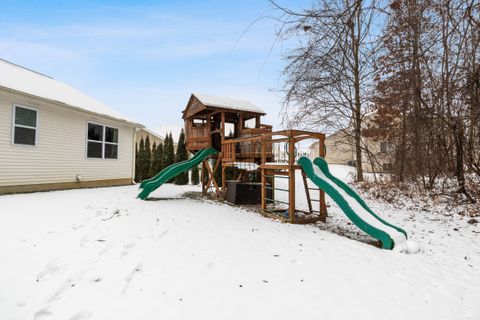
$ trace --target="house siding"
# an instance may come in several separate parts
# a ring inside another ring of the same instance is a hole
[[[76,175],[81,176],[84,183],[91,181],[112,180],[132,181],[134,164],[134,145],[135,129],[132,125],[80,111],[75,110],[53,102],[10,91],[0,88],[0,187],[45,184],[71,183],[76,181]],[[86,135],[88,122],[93,122],[117,128],[119,129],[118,159],[86,159]],[[36,146],[13,145],[12,141],[13,109],[14,104],[37,109],[37,141]]]
[[[355,157],[354,151],[351,146],[351,142],[349,143],[347,135],[342,132],[338,132],[332,135],[327,136],[325,140],[326,152],[325,160],[331,164],[339,164],[346,165],[353,161]],[[310,148],[311,157],[315,158],[319,156],[319,149],[318,142],[315,142]]]
[[[325,159],[329,164],[336,164],[347,165],[354,162],[356,158],[353,140],[344,133],[340,131],[327,137],[325,141],[326,149],[327,153]],[[383,168],[383,164],[391,164],[393,160],[392,150],[388,150],[388,152],[382,153],[380,149],[380,141],[377,141],[370,138],[363,138],[363,144],[367,145],[375,164],[373,168],[369,156],[366,151],[362,151],[362,159],[363,161],[362,166],[364,171],[369,173],[376,172],[384,172]],[[319,156],[318,146],[318,142],[316,142],[310,146],[310,156],[312,159]]]
[[[139,144],[142,138],[145,140],[148,135],[149,138],[150,144],[152,147],[154,142],[157,146],[164,143],[164,140],[161,138],[150,133],[143,129],[141,129],[137,131],[136,138],[136,143]]]

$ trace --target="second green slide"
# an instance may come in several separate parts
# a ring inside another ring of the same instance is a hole
[[[393,249],[394,246],[407,241],[407,233],[402,229],[384,220],[371,210],[357,193],[345,183],[331,174],[327,162],[322,158],[316,158],[313,163],[307,157],[301,157],[298,162],[310,180],[321,189],[334,201],[335,201],[349,219],[360,229],[371,236],[377,239],[382,243],[382,247],[386,249]]]

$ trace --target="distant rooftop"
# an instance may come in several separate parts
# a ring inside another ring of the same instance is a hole
[[[207,106],[223,108],[251,112],[255,113],[266,114],[265,112],[249,101],[224,97],[215,96],[196,93],[192,94],[203,104]]]
[[[66,84],[40,73],[18,65],[0,58],[0,87],[28,94],[37,97],[61,103],[71,108],[78,109],[99,115],[130,123],[142,127],[144,126],[129,119],[125,116],[117,112],[87,95]]]

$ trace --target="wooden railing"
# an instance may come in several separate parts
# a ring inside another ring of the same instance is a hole
[[[324,150],[323,150],[325,135],[320,133],[311,132],[299,130],[287,130],[272,132],[270,126],[265,125],[263,128],[249,129],[258,131],[265,130],[263,133],[254,135],[250,132],[246,133],[244,128],[242,137],[225,140],[222,144],[222,158],[224,162],[246,161],[251,162],[261,160],[260,163],[274,161],[274,145],[283,144],[292,142],[294,144],[306,139],[316,139],[321,142],[322,149],[321,156],[324,156]],[[294,153],[292,154],[285,152],[285,160],[290,159],[293,164],[295,161]],[[279,156],[279,151],[276,155]]]
[[[193,138],[205,137],[208,137],[208,127],[206,126],[194,126],[187,128],[186,136]]]
[[[236,162],[236,153],[235,151],[236,143],[226,143],[226,140],[222,145],[222,161],[225,162]]]
[[[266,144],[265,155],[266,158],[272,158],[272,149],[265,136],[259,135],[253,136],[246,136],[239,138],[230,139],[226,140],[222,143],[222,162],[232,162],[241,161],[252,162],[262,159],[262,143]]]
[[[272,132],[272,126],[270,125],[260,124],[260,127],[258,128],[246,128],[242,129],[242,136],[247,135],[257,135],[261,134],[270,133]]]
[[[211,143],[209,132],[207,126],[198,126],[188,127],[187,125],[186,132],[186,138],[187,150],[197,150],[210,147]]]

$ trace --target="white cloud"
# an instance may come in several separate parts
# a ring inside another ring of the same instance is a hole
[[[268,112],[265,122],[279,126],[280,98],[269,91],[277,76],[276,66],[264,68],[260,78],[259,73],[272,43],[274,30],[270,22],[262,22],[253,27],[231,51],[239,37],[251,21],[220,16],[208,18],[183,14],[168,14],[157,8],[136,8],[133,12],[127,11],[117,15],[90,16],[48,24],[0,24],[0,47],[3,57],[52,76],[82,90],[126,115],[154,129],[164,124],[182,126],[181,113],[191,92],[204,92],[210,94],[250,100]],[[269,61],[278,62],[278,56],[273,53]]]

